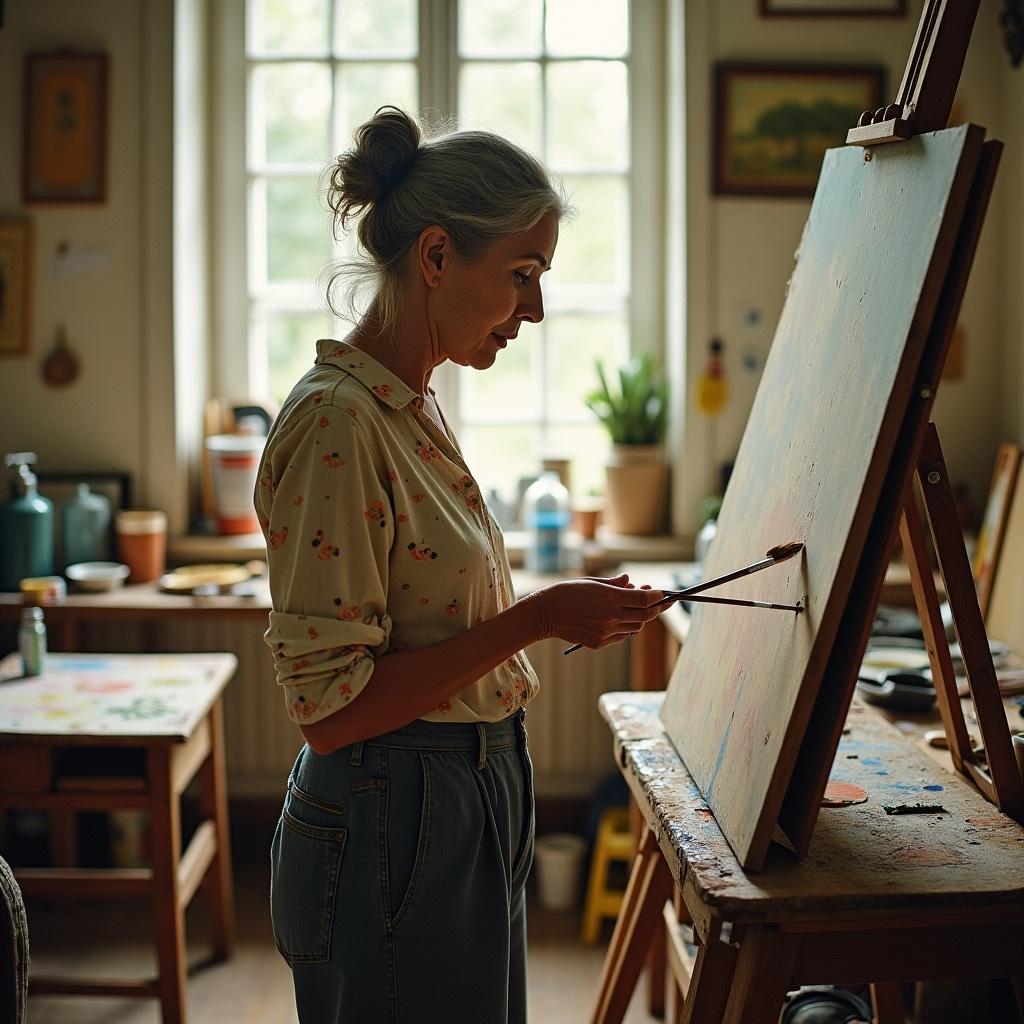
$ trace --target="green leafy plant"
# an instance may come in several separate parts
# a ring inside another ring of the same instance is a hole
[[[605,426],[613,443],[628,445],[652,445],[660,443],[665,434],[667,422],[668,385],[655,368],[650,356],[645,355],[634,359],[618,370],[617,389],[610,388],[602,361],[595,362],[600,387],[584,397],[586,404]]]

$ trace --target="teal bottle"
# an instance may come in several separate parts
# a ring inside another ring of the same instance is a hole
[[[87,484],[77,484],[75,495],[62,505],[60,512],[61,524],[62,562],[64,567],[82,562],[110,560],[111,504],[104,495],[91,492]]]
[[[53,504],[37,492],[37,480],[30,467],[36,460],[35,453],[23,452],[5,455],[5,465],[12,473],[9,500],[0,505],[0,591],[17,593],[22,578],[52,575],[54,571],[53,530]]]

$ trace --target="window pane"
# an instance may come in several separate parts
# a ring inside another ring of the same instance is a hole
[[[566,177],[565,183],[578,214],[576,221],[562,226],[550,275],[552,292],[560,285],[590,284],[613,285],[625,289],[628,281],[629,222],[626,181],[620,176]]]
[[[338,7],[336,18],[336,50],[339,54],[356,56],[364,54],[410,56],[416,53],[418,32],[418,12],[415,0],[336,0]]]
[[[579,419],[590,420],[593,416],[583,399],[599,385],[594,364],[596,360],[602,360],[606,372],[613,375],[628,353],[627,327],[624,317],[615,315],[552,315],[547,321],[549,387],[548,392],[548,414],[551,420]]]
[[[299,179],[266,180],[264,190],[266,205],[265,220],[266,226],[267,280],[271,282],[296,281],[308,284],[320,273],[330,255],[329,217],[322,210],[315,181]]]
[[[492,420],[498,418],[520,419],[537,416],[540,411],[538,380],[540,369],[542,335],[540,331],[527,331],[498,353],[495,363],[484,372],[460,367],[461,415],[466,420]]]
[[[250,51],[257,53],[287,53],[326,52],[328,39],[328,0],[249,0],[250,24]]]
[[[554,55],[621,56],[628,51],[628,0],[546,0],[546,44],[548,52]]]
[[[542,0],[461,0],[459,11],[459,50],[461,55],[476,56],[539,56],[542,44]]]
[[[566,169],[616,169],[628,166],[628,134],[627,129],[628,99],[626,65],[616,61],[573,61],[549,64],[547,84],[549,159],[555,167]]]
[[[466,63],[461,68],[459,98],[460,121],[464,127],[492,130],[536,154],[541,152],[540,114],[541,110],[539,65],[531,63],[504,63],[498,64]]]
[[[571,460],[571,493],[574,498],[593,493],[603,493],[605,489],[604,466],[607,462],[609,447],[607,432],[596,422],[591,425],[580,425],[576,426],[560,425],[549,429],[544,446],[546,451],[559,454]]]
[[[469,468],[476,478],[486,496],[492,488],[497,489],[505,501],[517,500],[519,479],[526,477],[535,478],[540,472],[539,428],[529,425],[487,427],[480,426],[463,428],[459,440]]]
[[[312,312],[300,313],[266,313],[262,326],[266,332],[266,348],[269,366],[269,384],[272,397],[281,403],[298,379],[312,366],[316,353],[316,342],[319,338],[332,336],[331,318],[325,314]]]
[[[343,149],[349,146],[356,128],[371,117],[378,108],[386,104],[394,105],[413,113],[418,109],[418,98],[415,65],[408,63],[386,63],[382,64],[347,64],[339,69],[337,81],[337,106],[338,122],[336,130],[337,148]]]
[[[258,163],[277,163],[322,162],[329,150],[330,71],[326,65],[306,63],[258,66],[253,72],[251,101],[254,148],[253,159]]]

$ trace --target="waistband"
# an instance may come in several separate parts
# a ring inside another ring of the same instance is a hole
[[[512,715],[496,723],[439,723],[417,720],[399,729],[354,744],[349,748],[351,764],[361,764],[364,747],[386,747],[398,749],[414,749],[426,751],[463,752],[476,754],[478,767],[484,767],[487,753],[515,748],[526,740],[525,723],[525,709],[520,708]]]

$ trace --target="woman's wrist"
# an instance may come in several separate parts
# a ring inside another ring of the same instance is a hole
[[[514,608],[518,609],[525,619],[525,628],[530,638],[524,645],[553,637],[555,633],[555,618],[552,603],[548,592],[550,588],[546,588],[534,592],[517,601]]]

